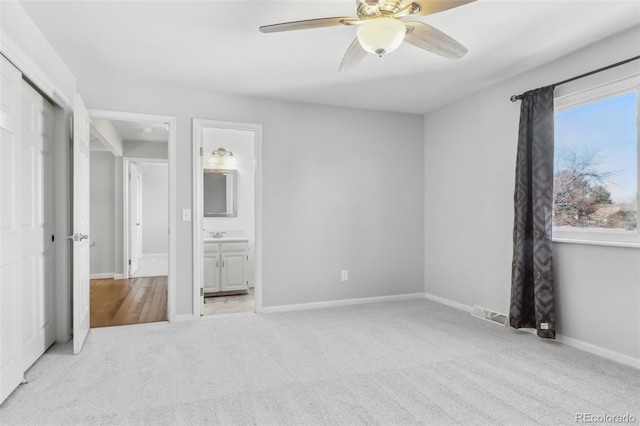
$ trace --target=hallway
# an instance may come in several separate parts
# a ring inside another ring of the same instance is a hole
[[[120,280],[108,279],[97,279],[91,280],[91,300],[90,304],[91,310],[91,328],[153,322],[167,321],[167,276],[162,276],[134,278]]]

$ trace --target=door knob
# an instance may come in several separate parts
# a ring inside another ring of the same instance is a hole
[[[71,236],[67,236],[67,239],[77,242],[81,241],[85,239],[88,239],[88,235],[83,234],[79,233],[75,233],[75,234]]]

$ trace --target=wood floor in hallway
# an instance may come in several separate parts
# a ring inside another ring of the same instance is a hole
[[[91,328],[151,322],[167,321],[167,276],[161,276],[157,277],[145,277],[116,280],[112,279],[91,279],[90,310]]]

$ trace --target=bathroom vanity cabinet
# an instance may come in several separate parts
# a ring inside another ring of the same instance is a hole
[[[248,240],[235,238],[235,239],[222,238],[218,239],[205,239],[204,246],[204,294],[209,293],[244,290],[248,289],[247,261],[248,261]]]

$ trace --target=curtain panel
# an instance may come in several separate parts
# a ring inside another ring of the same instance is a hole
[[[554,134],[554,118],[553,85],[527,92],[522,96],[516,167],[516,180],[514,198],[513,256],[511,298],[509,316],[510,326],[516,328],[536,328],[538,337],[555,339],[555,316],[551,235],[552,230]]]

